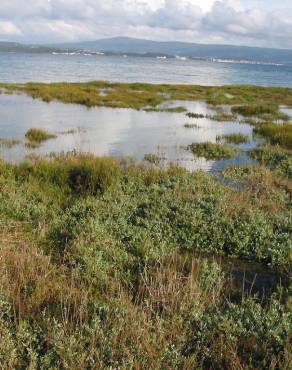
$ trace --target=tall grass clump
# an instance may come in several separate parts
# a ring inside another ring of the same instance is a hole
[[[42,142],[51,139],[56,138],[56,135],[52,134],[45,130],[37,128],[31,128],[26,132],[25,137],[30,141],[28,142],[40,144]]]
[[[114,159],[101,157],[99,158],[89,154],[85,154],[79,155],[74,153],[63,155],[59,155],[52,159],[36,159],[35,161],[23,163],[16,172],[22,178],[27,176],[34,177],[61,187],[66,190],[67,189],[75,195],[90,194],[96,194],[100,192],[103,192],[114,184],[118,182],[119,174],[118,164]]]
[[[257,124],[257,122],[255,119],[266,122],[272,122],[281,120],[282,121],[289,121],[289,116],[279,111],[279,106],[272,103],[266,104],[261,104],[255,103],[257,104],[249,104],[238,106],[232,106],[231,110],[233,114],[237,114],[251,119],[250,123]]]
[[[263,124],[258,126],[254,128],[254,133],[262,136],[269,140],[270,144],[278,144],[288,149],[292,149],[292,124],[275,124],[271,123],[269,124]]]
[[[255,116],[259,116],[265,114],[269,114],[276,115],[278,111],[278,107],[274,105],[268,104],[247,104],[249,105],[236,106],[232,107],[232,113],[241,115],[247,117]]]
[[[194,154],[199,157],[203,157],[209,160],[219,160],[228,159],[234,156],[238,153],[237,149],[234,148],[224,144],[220,144],[216,143],[207,142],[205,143],[194,143],[190,145],[190,149],[193,153]]]

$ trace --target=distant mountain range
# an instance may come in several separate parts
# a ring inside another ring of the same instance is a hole
[[[9,52],[14,53],[18,52],[23,53],[46,53],[57,52],[61,52],[62,50],[58,48],[45,46],[41,45],[30,45],[18,43],[0,41],[0,52]]]
[[[0,51],[13,52],[31,52],[29,53],[60,52],[74,52],[78,51],[84,53],[88,52],[93,53],[139,55],[143,56],[170,57],[204,59],[209,59],[223,62],[226,61],[243,61],[254,63],[260,62],[265,63],[292,65],[292,50],[284,49],[275,49],[225,45],[216,45],[198,44],[183,42],[161,42],[123,37],[115,37],[93,41],[55,44],[49,45],[27,45],[15,43],[0,42]]]

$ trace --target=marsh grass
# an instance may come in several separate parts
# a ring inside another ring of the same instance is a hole
[[[251,106],[251,108],[240,108],[240,112],[249,115],[262,115],[267,113],[279,116],[276,107],[281,105],[292,106],[292,90],[288,88],[248,86],[232,86],[212,87],[189,85],[171,85],[132,83],[127,84],[117,83],[110,83],[102,81],[96,81],[85,83],[58,83],[46,84],[42,83],[10,84],[0,83],[1,92],[5,91],[11,93],[24,93],[35,98],[40,98],[45,101],[49,102],[55,100],[65,103],[72,103],[85,105],[89,107],[96,106],[104,106],[120,108],[130,108],[137,109],[156,108],[163,102],[171,100],[181,100],[204,101],[208,104],[216,106],[223,105]],[[107,89],[107,96],[100,96],[100,89]],[[259,106],[263,108],[257,108]]]
[[[182,113],[186,111],[186,108],[182,107],[164,108],[153,108],[155,107],[149,108],[150,107],[143,109],[145,112],[149,112],[168,113]]]
[[[237,120],[236,116],[235,116],[232,114],[224,112],[221,112],[214,115],[208,115],[205,117],[214,121],[223,122],[228,122],[235,121]]]
[[[21,140],[14,139],[0,138],[0,146],[4,147],[11,148],[17,145],[20,145],[21,144]]]
[[[282,178],[277,176],[269,169],[263,166],[254,166],[251,165],[243,167],[230,167],[222,171],[224,177],[233,181],[239,185],[250,198],[254,198],[255,200],[262,209],[268,212],[281,213],[283,202],[283,198],[288,197],[292,194],[292,183]]]
[[[206,143],[195,143],[191,144],[189,148],[193,153],[195,155],[199,157],[203,157],[207,159],[208,160],[219,160],[228,159],[238,154],[238,150],[234,148],[224,144],[213,143],[209,142],[204,142]]]
[[[274,169],[275,169],[283,175],[292,178],[292,154],[291,150],[287,150],[282,148],[278,145],[263,145],[253,150],[249,153],[251,157],[261,163],[269,166]]]
[[[265,137],[272,144],[278,144],[288,149],[292,149],[292,124],[276,124],[271,123],[267,124],[261,124],[254,128],[254,133],[261,136]]]
[[[0,349],[1,366],[5,369],[40,368],[45,370],[54,369],[129,368],[170,369],[219,368],[238,369],[289,368],[292,312],[283,296],[289,295],[286,285],[269,296],[266,289],[261,297],[249,291],[234,288],[233,281],[220,263],[207,255],[238,257],[291,271],[290,247],[289,192],[280,181],[280,175],[264,168],[230,170],[228,176],[245,182],[246,192],[226,186],[210,175],[199,172],[191,173],[176,166],[165,169],[134,164],[125,160],[119,162],[110,158],[99,158],[85,154],[71,153],[47,158],[37,157],[17,165],[0,161],[0,330],[1,334]],[[196,257],[199,252],[206,257]]]
[[[189,118],[192,118],[201,119],[205,117],[204,114],[198,113],[189,112],[185,115]]]
[[[35,128],[31,128],[26,132],[25,137],[29,140],[30,144],[39,144],[50,139],[56,138],[56,135],[52,134],[47,131],[43,129]]]
[[[95,157],[94,155],[86,154],[79,155],[75,153],[70,153],[65,155],[60,155],[53,159],[36,158],[33,162],[24,162],[19,168],[17,172],[18,176],[23,177],[30,174],[61,187],[67,189],[75,195],[90,194],[94,195],[105,190],[118,182],[119,174],[118,163],[113,159],[104,157]]]
[[[227,143],[238,144],[242,144],[247,143],[249,142],[249,138],[248,135],[243,134],[239,133],[234,133],[236,134],[231,134],[221,135],[216,137],[216,141],[219,142],[223,141]]]
[[[188,123],[184,124],[184,127],[188,129],[198,129],[201,127],[197,124],[191,123]]]
[[[245,117],[258,116],[265,114],[277,114],[278,110],[277,106],[273,105],[263,104],[251,104],[247,105],[237,106],[232,107],[232,112],[235,114],[239,114]]]
[[[148,162],[152,164],[157,165],[161,164],[166,158],[163,157],[157,154],[151,153],[147,154],[145,154],[144,157],[144,161]]]
[[[77,129],[71,128],[73,129],[69,129],[65,131],[61,131],[60,134],[65,135],[75,134],[79,131]]]
[[[288,121],[290,117],[279,110],[279,106],[273,103],[265,104],[258,104],[250,104],[238,106],[234,106],[230,109],[234,115],[238,114],[244,117],[258,119],[253,121],[254,123],[259,122],[259,123],[264,122],[275,122],[280,120],[283,121]]]

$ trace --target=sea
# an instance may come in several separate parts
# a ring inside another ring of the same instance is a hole
[[[237,61],[216,59],[210,60],[194,60],[186,59],[126,56],[116,56],[67,53],[69,54],[50,54],[0,53],[0,82],[25,82],[32,81],[45,82],[68,81],[72,82],[98,80],[105,80],[113,82],[141,82],[175,84],[222,85],[241,84],[249,84],[265,86],[281,86],[292,87],[292,65],[270,64],[257,62]]]

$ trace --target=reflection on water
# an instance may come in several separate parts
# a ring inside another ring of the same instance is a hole
[[[147,153],[156,153],[166,158],[166,163],[177,162],[189,169],[202,169],[206,171],[216,170],[230,164],[239,164],[249,161],[245,152],[256,145],[252,137],[252,129],[250,125],[231,122],[217,122],[207,119],[192,120],[186,117],[184,113],[151,112],[137,111],[130,109],[93,108],[89,109],[83,106],[53,102],[49,104],[26,96],[14,95],[0,95],[0,137],[22,139],[28,129],[33,127],[42,128],[56,134],[57,138],[46,142],[36,149],[29,149],[22,145],[15,146],[9,149],[1,146],[0,153],[1,157],[11,161],[19,161],[30,153],[45,154],[53,152],[69,151],[74,149],[84,152],[91,152],[97,155],[116,156],[128,156],[141,161]],[[247,134],[250,138],[250,143],[239,146],[243,151],[239,156],[227,161],[208,161],[202,158],[196,158],[185,148],[193,142],[216,141],[216,135],[239,133]],[[208,114],[212,113],[203,102],[176,102],[172,104],[183,106],[193,112]],[[191,121],[196,122],[199,128],[187,129],[183,125]],[[70,129],[75,129],[75,133],[63,134]]]
[[[291,120],[292,118],[292,108],[287,107],[283,106],[282,108],[281,106],[281,110],[280,108],[281,112],[282,112],[289,116]]]

